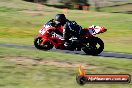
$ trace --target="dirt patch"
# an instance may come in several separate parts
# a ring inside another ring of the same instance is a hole
[[[95,69],[98,67],[91,65],[87,64],[89,63],[74,62],[67,61],[53,60],[50,59],[50,60],[38,58],[34,58],[22,57],[4,57],[3,59],[13,62],[17,63],[19,65],[34,65],[32,66],[39,65],[47,65],[59,67],[68,68],[76,68],[80,66],[78,65],[81,65],[85,67],[87,68],[85,69]]]

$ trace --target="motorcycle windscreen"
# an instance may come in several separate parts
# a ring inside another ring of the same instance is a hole
[[[51,28],[51,25],[47,24],[43,25],[43,27],[39,30],[39,34],[40,32],[43,36],[44,35],[46,31],[47,31],[50,26]]]

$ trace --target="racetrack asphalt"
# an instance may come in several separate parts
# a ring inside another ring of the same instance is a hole
[[[126,53],[112,52],[107,52],[105,51],[103,52],[97,56],[100,57],[107,57],[120,58],[132,59],[132,54],[128,53],[130,54]],[[25,45],[21,45],[9,44],[0,44],[0,47],[15,48],[24,49],[37,49],[33,46]],[[57,49],[53,49],[49,51],[54,52],[59,52],[64,53],[73,54],[86,55],[83,51],[76,51],[62,50]]]

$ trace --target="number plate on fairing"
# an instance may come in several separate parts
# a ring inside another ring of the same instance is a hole
[[[40,33],[43,35],[46,31],[45,29],[40,29],[39,32]]]

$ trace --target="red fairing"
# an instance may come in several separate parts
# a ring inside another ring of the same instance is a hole
[[[39,37],[43,37],[43,36],[40,32],[38,35]]]
[[[62,26],[58,26],[57,28],[62,34],[63,32],[63,28],[65,28],[61,25]]]
[[[56,28],[54,27],[46,27],[48,28],[44,27],[40,29],[42,30],[40,30],[38,36],[43,38],[42,44],[45,44],[46,41],[50,41],[54,46],[54,47],[58,48],[56,47],[64,47],[64,42],[62,40],[55,36],[51,34],[50,35],[50,31],[60,30],[58,31],[63,32],[63,26],[60,26]]]

